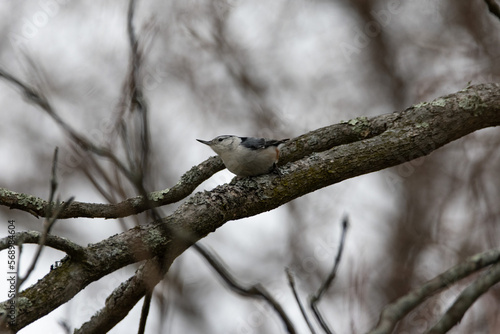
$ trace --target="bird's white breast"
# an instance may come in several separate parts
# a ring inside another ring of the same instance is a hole
[[[239,176],[254,176],[268,173],[272,170],[273,166],[278,160],[278,152],[276,146],[271,146],[264,149],[252,150],[247,148],[239,147],[231,151],[223,152],[219,154],[228,170]]]

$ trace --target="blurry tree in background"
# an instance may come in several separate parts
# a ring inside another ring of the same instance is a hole
[[[253,181],[237,180],[219,189],[233,177],[224,170],[199,186],[194,180],[203,181],[222,167],[216,158],[201,163],[210,153],[195,138],[209,139],[221,134],[292,138],[333,123],[344,130],[360,121],[368,131],[335,144],[362,143],[362,139],[376,137],[377,120],[385,120],[386,115],[412,106],[431,115],[438,102],[418,105],[446,94],[478,94],[474,112],[491,106],[482,106],[488,91],[475,84],[500,82],[500,11],[495,1],[93,1],[61,0],[0,1],[0,187],[46,199],[49,193],[64,202],[73,195],[77,203],[122,203],[129,198],[127,214],[81,214],[82,207],[61,204],[21,211],[15,195],[1,191],[0,235],[6,236],[8,220],[15,220],[17,231],[43,231],[55,217],[46,245],[63,251],[72,258],[53,270],[48,269],[65,255],[45,247],[22,291],[42,277],[54,277],[80,260],[90,267],[99,257],[89,258],[87,251],[109,239],[119,245],[121,236],[130,236],[124,248],[108,249],[111,260],[106,275],[86,278],[85,267],[75,267],[86,280],[81,292],[68,292],[65,305],[25,328],[26,333],[48,326],[52,332],[72,332],[76,327],[81,334],[118,323],[110,332],[136,332],[148,312],[148,296],[152,293],[146,332],[170,333],[277,333],[287,331],[279,316],[259,297],[254,301],[228,291],[222,279],[237,291],[236,281],[246,286],[259,282],[289,315],[297,332],[323,332],[307,302],[331,273],[341,238],[339,223],[345,213],[351,221],[336,278],[320,302],[321,313],[335,333],[365,333],[395,316],[396,333],[447,333],[446,321],[460,321],[461,292],[488,290],[468,308],[461,322],[449,333],[499,333],[500,292],[495,280],[498,271],[498,240],[500,240],[500,134],[496,128],[465,132],[443,142],[461,138],[434,152],[435,146],[400,159],[401,164],[372,174],[366,174],[397,163],[381,163],[379,168],[357,171],[356,150],[349,155],[353,173],[348,164],[337,180],[289,196],[289,198],[247,206],[252,209],[236,218],[248,217],[288,203],[269,213],[242,220],[230,221],[210,235],[177,235],[175,230],[156,230],[151,222],[166,221],[206,195],[215,201],[227,195],[216,191],[227,189],[251,199],[280,182],[277,175]],[[398,317],[386,306],[413,290],[429,294]],[[155,239],[143,246],[133,236],[146,236],[152,229],[171,241],[171,254],[156,254]],[[139,287],[135,299],[146,295],[145,301],[120,322],[135,304],[104,305],[132,293],[127,287]],[[313,153],[286,159],[284,182]],[[284,270],[287,266],[313,329],[307,327]],[[427,285],[422,285],[461,262],[474,267],[470,277],[458,269]],[[21,275],[31,261],[36,248],[23,245]],[[292,141],[291,147],[314,146],[314,140]],[[151,201],[139,201],[144,194],[172,187],[169,192],[150,194]],[[427,118],[414,124],[416,133],[428,127]],[[43,236],[24,235],[26,243],[38,243]],[[195,253],[192,247],[183,253],[193,240],[204,237]],[[56,168],[52,174],[54,148],[59,146]],[[49,183],[55,174],[58,191],[50,191]],[[156,206],[157,199],[182,203]],[[63,217],[68,207],[75,207],[76,215]],[[387,124],[398,123],[397,116],[387,116]],[[491,251],[479,259],[470,257],[481,252]],[[332,183],[337,184],[295,199]],[[188,190],[185,185],[192,181],[195,187]],[[35,219],[30,213],[50,218]],[[83,217],[117,218],[117,219],[88,219]],[[210,246],[218,256],[201,245]]]

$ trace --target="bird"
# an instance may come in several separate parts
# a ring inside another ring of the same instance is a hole
[[[251,137],[241,137],[233,135],[220,135],[209,141],[197,139],[196,140],[210,147],[222,160],[226,168],[231,172],[242,177],[263,175],[274,171],[278,171],[276,165],[279,159],[280,151],[281,146],[290,139],[277,140]]]

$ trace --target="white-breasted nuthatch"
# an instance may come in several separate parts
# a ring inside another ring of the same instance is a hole
[[[280,150],[280,146],[290,139],[276,140],[271,140],[263,138],[245,137],[240,137],[232,135],[221,135],[209,141],[197,139],[197,141],[207,145],[219,155],[227,169],[238,176],[255,176],[269,173],[274,170],[279,159]]]

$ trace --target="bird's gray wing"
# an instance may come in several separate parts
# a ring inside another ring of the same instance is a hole
[[[278,140],[267,140],[264,138],[242,137],[241,138],[242,141],[241,144],[248,148],[256,150],[259,149],[263,149],[272,146],[277,146],[289,140],[290,139]]]
[[[268,146],[266,146],[266,140],[263,138],[243,137],[241,137],[242,143],[241,141],[241,145],[254,150],[261,149],[262,149]]]

